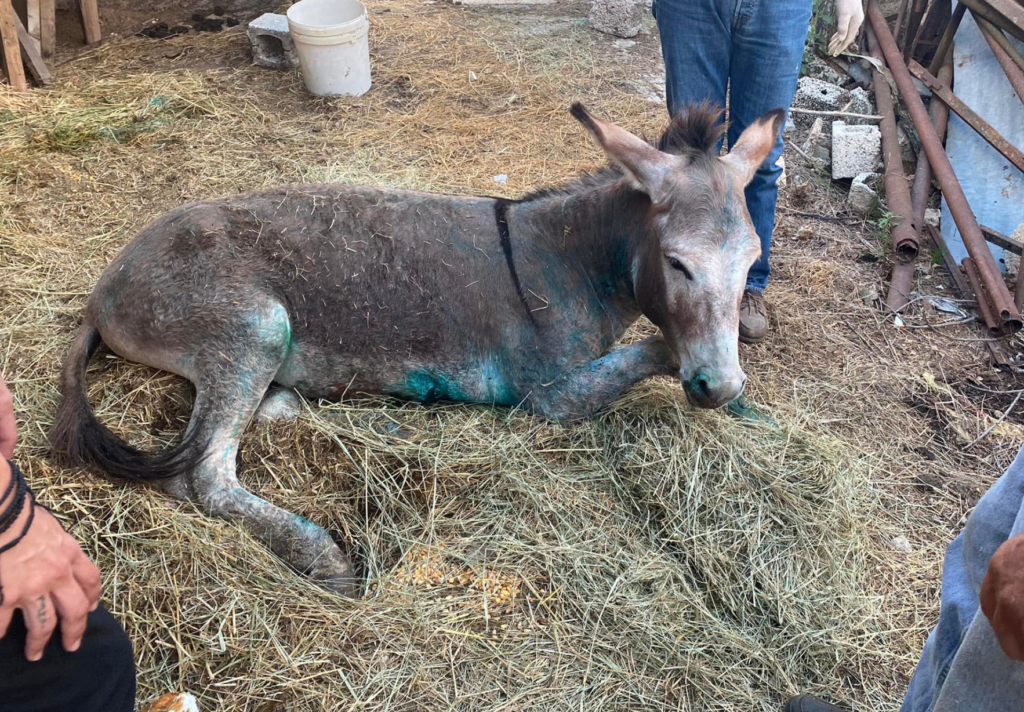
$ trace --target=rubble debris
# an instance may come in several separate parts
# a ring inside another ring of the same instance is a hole
[[[847,204],[851,211],[860,216],[865,217],[870,214],[877,203],[877,194],[873,187],[880,174],[873,172],[866,172],[857,175],[853,180],[847,199]]]
[[[588,21],[591,27],[596,30],[622,38],[631,38],[636,36],[640,31],[647,13],[647,5],[646,0],[592,0]]]
[[[937,208],[926,208],[924,214],[924,219],[925,225],[936,227],[940,227],[941,210]]]
[[[254,65],[277,69],[295,69],[299,67],[298,56],[289,30],[286,16],[273,13],[265,13],[248,24],[247,33],[252,48]]]
[[[862,173],[874,172],[881,158],[881,134],[878,127],[873,125],[850,125],[841,120],[832,123],[832,179],[853,178]]]
[[[863,88],[857,87],[850,92],[850,100],[846,111],[851,114],[875,115],[875,107],[867,91]],[[847,124],[862,124],[873,123],[872,121],[864,119],[852,118],[846,117]]]

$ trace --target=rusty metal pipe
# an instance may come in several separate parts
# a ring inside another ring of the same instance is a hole
[[[899,90],[903,97],[924,149],[956,223],[968,252],[974,259],[980,278],[1007,329],[1014,332],[1020,329],[1022,323],[1020,314],[1014,304],[992,255],[981,233],[980,228],[941,143],[936,134],[906,66],[894,41],[876,0],[870,0],[867,9],[867,16]]]
[[[929,71],[934,74],[939,73],[944,65],[945,61],[953,42],[954,37],[965,14],[967,9],[965,4],[958,2],[952,13],[951,17],[936,48],[935,54],[929,67]]]
[[[915,259],[919,250],[919,235],[912,219],[913,209],[908,185],[903,170],[901,154],[897,137],[894,105],[890,87],[883,73],[873,66],[872,71],[877,111],[882,118],[879,126],[881,137],[885,170],[884,179],[886,203],[890,212],[899,220],[891,230],[892,246],[896,259],[885,304],[894,312],[898,312],[909,303]],[[869,54],[884,63],[876,37],[868,27],[867,32]]]
[[[975,17],[976,22],[997,60],[1003,69],[1009,82],[1020,99],[1024,103],[1024,70],[1017,64],[1013,58],[997,40],[996,35],[1003,36],[999,30],[981,18]]]
[[[913,212],[908,183],[904,174],[896,129],[894,105],[889,85],[883,73],[873,66],[872,73],[878,114],[882,117],[879,127],[880,131],[885,171],[884,181],[885,185],[886,203],[890,212],[898,218],[898,222],[891,232],[893,247],[898,261],[912,261],[916,256],[919,249],[918,239],[912,220]],[[867,36],[870,54],[884,63],[875,35],[868,30]]]
[[[1007,38],[1001,29],[977,15],[974,15],[977,24],[981,27],[983,22],[992,32],[992,38],[1006,53],[1019,68],[1024,72],[1024,58],[1016,48]]]
[[[988,330],[990,336],[1000,337],[1003,332],[1001,321],[995,314],[980,279],[976,263],[968,256],[961,261],[975,297],[979,312]]]
[[[1024,42],[1024,28],[1017,27],[1000,14],[980,0],[958,0],[969,7],[975,15],[979,15],[991,23],[1020,40]]]
[[[1015,282],[1014,293],[1014,303],[1019,311],[1024,306],[1024,269],[1021,269],[1022,265],[1018,265],[1018,270]]]
[[[932,174],[931,166],[926,154],[918,155],[918,160],[911,192],[915,227],[919,234],[924,228],[924,215],[931,190]],[[948,123],[949,108],[941,101],[934,100],[930,103],[928,111],[930,120],[941,143],[944,139]],[[948,85],[951,81],[953,72],[952,55],[948,55],[939,72],[938,79]]]

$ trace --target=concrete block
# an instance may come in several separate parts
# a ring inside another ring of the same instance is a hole
[[[299,67],[298,56],[290,34],[286,15],[266,13],[248,24],[247,33],[252,49],[254,65],[277,69],[295,69]]]
[[[863,173],[856,176],[852,182],[847,199],[847,205],[856,215],[867,216],[876,204],[877,196],[873,186],[878,177],[878,173]]]
[[[646,0],[592,0],[589,21],[590,26],[599,31],[624,38],[630,38],[639,34],[648,11]]]
[[[850,92],[836,85],[811,77],[803,77],[798,80],[797,89],[792,103],[793,107],[822,111],[838,111],[850,101]],[[809,127],[815,119],[814,115],[800,114],[794,114],[794,120],[798,126]]]
[[[850,92],[850,97],[849,108],[846,110],[851,113],[870,115],[875,113],[874,105],[867,91],[863,88],[857,87]],[[847,119],[848,123],[857,125],[871,123],[865,120],[859,119]]]
[[[860,174],[874,172],[881,157],[881,138],[879,128],[874,125],[849,125],[842,121],[835,121],[832,125],[832,179],[853,178]]]

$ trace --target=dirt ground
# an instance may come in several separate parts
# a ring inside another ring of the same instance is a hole
[[[772,329],[764,344],[741,349],[752,399],[781,426],[778,431],[690,410],[677,385],[666,380],[641,385],[593,424],[565,428],[490,409],[372,402],[311,406],[298,424],[252,428],[244,440],[240,476],[254,490],[325,525],[351,546],[368,583],[362,602],[338,601],[289,571],[240,531],[153,491],[56,465],[44,440],[57,401],[59,365],[91,286],[110,259],[153,217],[184,202],[284,183],[342,181],[516,196],[600,165],[600,156],[566,110],[574,100],[638,133],[654,136],[667,119],[657,35],[619,41],[588,29],[585,2],[497,10],[409,0],[369,1],[375,88],[359,99],[319,100],[306,95],[298,75],[253,68],[243,28],[164,40],[120,39],[55,68],[55,87],[21,96],[0,87],[0,365],[15,395],[22,440],[18,456],[33,483],[105,571],[106,600],[125,623],[139,654],[140,702],[170,688],[197,693],[204,710],[427,709],[624,709],[775,710],[787,695],[810,690],[865,710],[896,710],[926,635],[937,619],[941,556],[981,494],[1013,458],[1024,436],[1024,414],[1017,377],[989,366],[978,324],[935,308],[927,297],[953,297],[949,280],[926,254],[918,260],[915,301],[898,324],[882,308],[891,261],[881,212],[865,221],[845,213],[843,188],[787,150],[788,182],[780,198],[768,297]],[[179,437],[192,393],[185,382],[107,355],[90,372],[90,397],[102,419],[136,444],[156,448]]]

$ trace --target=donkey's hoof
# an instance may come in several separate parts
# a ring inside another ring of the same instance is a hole
[[[349,560],[335,544],[332,550],[326,552],[307,573],[312,578],[324,588],[348,598],[358,598],[360,591],[361,583],[356,577],[352,566]]]
[[[301,401],[298,395],[291,389],[274,389],[264,398],[255,415],[255,421],[260,422],[279,422],[296,420],[301,413]]]

